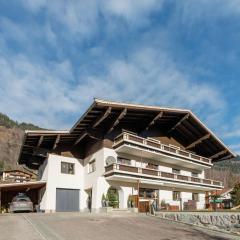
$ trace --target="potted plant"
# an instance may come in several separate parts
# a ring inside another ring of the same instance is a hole
[[[112,191],[111,191],[108,193],[109,205],[114,208],[118,208],[119,203],[118,198],[118,194]]]

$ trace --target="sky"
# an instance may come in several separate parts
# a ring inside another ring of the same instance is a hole
[[[10,1],[0,0],[0,112],[7,114],[11,118],[20,122],[30,122],[48,129],[70,129],[95,98],[144,104],[190,109],[234,151],[240,154],[240,86],[239,82],[240,72],[240,0],[186,0],[182,1],[164,0],[74,0],[67,1],[59,0],[14,0]]]

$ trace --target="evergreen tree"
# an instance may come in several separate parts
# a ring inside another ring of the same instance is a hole
[[[236,206],[240,205],[240,182],[239,182],[237,183],[236,183],[234,187],[232,192],[231,193],[232,198],[233,202],[234,205]]]

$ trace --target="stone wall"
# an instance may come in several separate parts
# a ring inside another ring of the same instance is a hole
[[[171,220],[178,221],[190,224],[207,227],[212,229],[228,231],[240,234],[240,212],[158,212],[157,211],[156,216],[167,219]]]

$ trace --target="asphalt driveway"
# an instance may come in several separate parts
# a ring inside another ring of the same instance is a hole
[[[158,218],[142,215],[133,214],[125,215],[107,215],[101,214],[97,215],[93,214],[67,213],[56,213],[54,214],[24,214],[0,215],[0,239],[8,240],[12,239],[37,240],[55,239],[60,240],[68,239],[99,240],[124,240],[128,239],[135,240],[168,240],[172,239],[177,240],[186,240],[190,239],[203,240],[213,240],[236,239],[240,239],[226,234],[225,234],[207,230],[178,223],[165,221]]]

